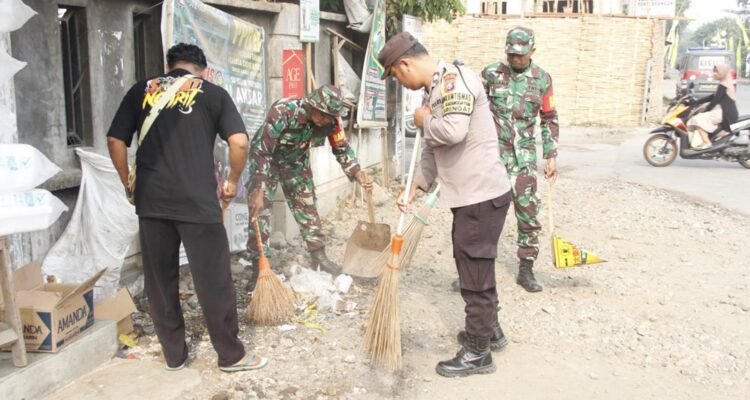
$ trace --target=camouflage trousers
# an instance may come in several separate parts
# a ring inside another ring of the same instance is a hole
[[[507,170],[511,183],[514,211],[517,222],[517,234],[518,232],[517,244],[518,248],[517,255],[520,260],[536,260],[539,252],[539,245],[538,236],[541,229],[538,217],[540,202],[537,192],[537,176],[536,165],[531,165],[521,167],[514,165],[507,166]]]
[[[265,255],[271,257],[271,250],[269,244],[269,237],[271,232],[272,200],[275,196],[278,184],[280,183],[288,205],[301,231],[302,237],[309,251],[314,251],[324,247],[325,236],[322,231],[321,221],[317,209],[317,199],[314,186],[312,171],[308,165],[279,167],[276,163],[272,163],[271,169],[266,181],[266,189],[264,195],[264,209],[260,212],[258,220]],[[251,221],[251,226],[249,230],[247,246],[248,255],[255,261],[259,256],[255,229]],[[250,165],[251,171],[257,170]],[[252,182],[252,178],[248,181]]]

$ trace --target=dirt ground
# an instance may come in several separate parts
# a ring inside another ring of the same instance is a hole
[[[499,369],[495,374],[458,379],[442,378],[433,371],[437,362],[451,357],[458,348],[454,335],[463,327],[463,301],[449,286],[456,276],[450,245],[451,211],[438,208],[434,211],[411,266],[401,276],[401,305],[403,369],[394,373],[371,368],[361,342],[375,283],[356,282],[342,300],[357,304],[353,311],[321,313],[307,320],[319,322],[320,330],[297,321],[292,330],[242,324],[241,336],[251,350],[272,360],[264,370],[226,375],[216,369],[216,360],[186,278],[184,285],[193,359],[190,368],[199,370],[204,380],[198,389],[183,394],[185,399],[384,399],[483,399],[506,398],[541,399],[651,399],[750,399],[750,253],[746,237],[750,220],[710,204],[704,204],[664,191],[616,181],[573,181],[563,177],[554,186],[555,233],[609,261],[599,264],[557,271],[552,265],[546,206],[540,220],[545,227],[535,274],[544,286],[543,293],[528,294],[515,284],[515,218],[509,215],[499,245],[499,256],[496,264],[501,324],[511,343],[505,351],[492,354]],[[366,219],[366,207],[351,208],[343,204],[324,223],[330,237],[329,256],[341,262],[346,242],[358,219]],[[291,270],[288,265],[309,263],[299,241],[276,251],[272,263],[279,272]],[[152,334],[143,336],[130,352],[140,358],[161,360],[158,343]],[[395,225],[398,216],[392,199],[376,209],[378,219]],[[242,288],[247,277],[239,265],[234,265],[238,287]],[[548,187],[541,185],[542,200],[547,201]],[[240,295],[241,309],[249,297]],[[140,314],[142,324],[148,325],[147,316]],[[300,299],[301,308],[312,299]]]

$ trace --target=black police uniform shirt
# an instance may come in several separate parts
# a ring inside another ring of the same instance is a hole
[[[166,219],[194,223],[221,223],[221,212],[217,195],[217,182],[214,170],[213,149],[217,133],[224,141],[232,134],[247,134],[242,118],[228,93],[223,88],[196,77],[188,80],[162,110],[136,152],[137,177],[136,186],[136,212],[140,217]],[[129,146],[138,133],[144,120],[159,97],[177,77],[188,74],[187,70],[177,69],[165,75],[136,83],[124,97],[110,127],[107,136],[122,140]]]

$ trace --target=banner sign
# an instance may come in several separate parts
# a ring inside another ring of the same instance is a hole
[[[284,49],[282,57],[283,83],[283,87],[282,96],[285,98],[298,98],[304,96],[305,83],[304,66],[304,50],[296,50]]]
[[[319,41],[320,23],[320,17],[319,0],[300,0],[300,42],[310,42],[314,43]]]
[[[369,41],[367,46],[362,77],[360,94],[357,111],[357,122],[360,127],[387,127],[386,110],[386,97],[385,82],[380,77],[384,69],[377,60],[377,56],[385,43],[385,0],[376,0]]]
[[[675,10],[676,0],[631,0],[631,15],[649,17],[675,17]]]
[[[188,43],[197,45],[204,51],[208,64],[203,78],[222,87],[230,94],[238,108],[249,132],[256,130],[264,120],[266,103],[264,44],[265,37],[263,28],[232,16],[220,10],[209,6],[198,0],[165,0],[163,6],[162,31],[165,51],[177,43]]]

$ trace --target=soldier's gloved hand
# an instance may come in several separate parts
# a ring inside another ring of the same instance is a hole
[[[257,219],[259,214],[264,208],[264,197],[262,189],[257,189],[251,193],[248,199],[248,205],[250,216],[251,221],[253,222]]]
[[[359,170],[355,176],[355,177],[358,182],[365,190],[370,191],[371,191],[373,187],[373,183],[372,179],[368,176],[364,170]]]
[[[556,157],[552,157],[547,159],[547,161],[544,172],[546,179],[550,180],[551,183],[555,183],[559,173],[556,167]]]

